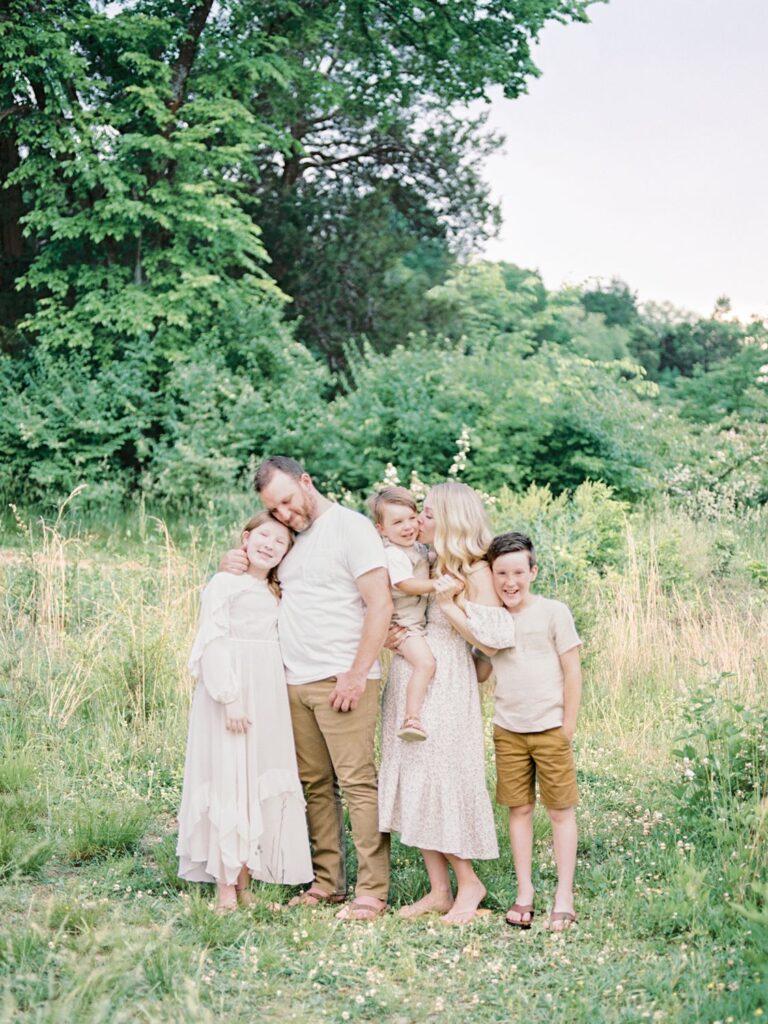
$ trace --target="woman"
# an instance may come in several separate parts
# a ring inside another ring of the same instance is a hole
[[[483,561],[491,536],[480,497],[466,485],[451,481],[434,487],[428,492],[419,521],[419,540],[435,546],[437,582],[435,600],[431,603],[426,634],[437,666],[421,715],[429,739],[419,743],[404,743],[396,737],[404,713],[409,667],[404,658],[394,657],[384,697],[381,771],[379,783],[379,819],[382,832],[399,831],[402,843],[420,848],[429,878],[430,890],[421,900],[400,909],[400,916],[411,917],[438,912],[446,924],[464,924],[475,916],[486,891],[475,871],[471,860],[498,858],[498,848],[491,805],[486,786],[482,715],[476,674],[470,644],[495,653],[477,642],[470,630],[482,623],[483,636],[491,636],[500,648],[513,643],[511,617],[501,611],[487,563]],[[453,869],[457,884],[456,896],[452,894],[449,867]],[[466,609],[466,619],[457,610],[454,600],[457,596]]]

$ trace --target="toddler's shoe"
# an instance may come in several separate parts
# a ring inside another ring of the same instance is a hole
[[[421,741],[426,740],[428,736],[421,723],[418,718],[412,716],[406,718],[398,733],[398,737],[406,741]]]

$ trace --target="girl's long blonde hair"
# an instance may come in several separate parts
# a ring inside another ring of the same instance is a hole
[[[484,559],[492,538],[483,504],[478,494],[469,486],[454,480],[433,486],[429,491],[428,502],[433,512],[435,523],[434,547],[437,557],[437,573],[447,572],[455,576],[465,584],[473,566]]]
[[[289,535],[289,540],[286,554],[291,550],[295,540],[295,533],[286,526],[280,522],[268,511],[262,510],[252,516],[242,528],[241,535],[254,529],[268,521],[272,521],[284,526]],[[281,595],[281,591],[277,573],[278,566],[274,566],[268,571],[267,578],[267,582],[270,589],[275,595],[279,599]]]

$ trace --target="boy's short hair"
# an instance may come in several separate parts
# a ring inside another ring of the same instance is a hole
[[[489,547],[486,558],[491,567],[496,559],[506,554],[524,551],[528,553],[530,568],[534,567],[537,563],[535,549],[532,541],[527,535],[517,532],[507,532],[493,538]]]
[[[418,511],[416,501],[412,493],[404,487],[397,486],[385,488],[369,497],[366,504],[376,524],[381,524],[383,520],[383,510],[386,505],[401,505],[409,508],[414,512]]]

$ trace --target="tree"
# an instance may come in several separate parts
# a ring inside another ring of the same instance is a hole
[[[36,341],[55,351],[89,350],[95,359],[113,358],[141,337],[163,358],[170,358],[188,342],[189,332],[213,331],[223,310],[229,318],[252,303],[261,303],[272,286],[262,267],[266,257],[257,228],[242,208],[232,170],[262,138],[253,116],[237,102],[199,92],[190,97],[190,82],[201,37],[212,10],[212,0],[191,4],[185,18],[158,18],[142,3],[109,19],[82,1],[70,4],[52,0],[31,6],[12,0],[0,40],[16,59],[15,74],[4,81],[9,124],[6,137],[15,139],[18,161],[8,180],[11,189],[20,190],[25,211],[21,219],[34,255],[20,283],[30,290],[36,304],[22,325]],[[225,145],[226,134],[237,121],[237,144]],[[50,42],[52,55],[38,44]]]
[[[7,0],[0,12],[0,155],[4,300],[0,392],[9,399],[0,441],[13,462],[3,479],[14,486],[37,457],[43,470],[28,486],[31,499],[82,474],[119,477],[121,493],[153,481],[166,498],[173,489],[156,467],[177,441],[176,422],[190,423],[201,406],[183,400],[178,380],[195,381],[208,425],[225,423],[226,396],[243,394],[265,348],[282,352],[293,343],[282,322],[284,296],[267,269],[296,291],[296,309],[315,348],[339,363],[344,340],[368,334],[386,348],[415,324],[423,291],[443,277],[451,256],[492,228],[494,212],[479,178],[475,159],[494,143],[483,137],[482,121],[458,116],[457,106],[480,97],[491,83],[516,96],[535,72],[530,46],[547,19],[585,20],[589,0],[456,0],[448,5],[427,0],[219,0],[135,0],[127,6],[81,0]],[[76,410],[84,426],[77,442],[65,443],[63,431]],[[227,479],[245,469],[247,445],[239,445]],[[192,364],[207,367],[214,397],[192,371]],[[44,409],[55,398],[60,412],[44,423]],[[167,403],[189,407],[179,419]]]
[[[315,181],[343,181],[342,195],[378,190],[412,233],[408,246],[395,246],[392,266],[418,243],[455,232],[483,231],[492,208],[477,193],[477,175],[464,159],[477,136],[447,109],[483,95],[488,84],[500,83],[509,97],[519,94],[532,73],[531,44],[548,18],[585,20],[589,0],[516,0],[417,2],[254,0],[191,0],[185,7],[162,0],[139,0],[112,16],[85,0],[9,0],[0,19],[3,173],[11,201],[2,230],[8,259],[32,261],[20,279],[36,302],[26,328],[53,344],[119,346],[118,337],[144,333],[172,351],[189,325],[215,321],[222,307],[260,301],[266,255],[256,223],[273,208],[275,225],[285,213],[284,202],[271,207],[264,197]],[[299,234],[293,253],[278,253],[283,268],[300,259],[306,235]],[[379,179],[397,180],[398,189],[382,189]]]
[[[731,358],[737,354],[743,342],[745,331],[741,324],[713,319],[699,319],[695,321],[669,325],[661,333],[659,345],[660,351],[659,372],[670,378],[679,375],[690,376],[699,371],[706,371],[723,361]]]
[[[602,314],[607,326],[622,329],[626,332],[628,354],[644,368],[651,379],[657,379],[660,361],[659,338],[652,322],[642,314],[638,306],[636,293],[632,291],[625,282],[618,278],[612,278],[608,283],[597,281],[592,287],[582,291],[581,302],[587,312]]]

